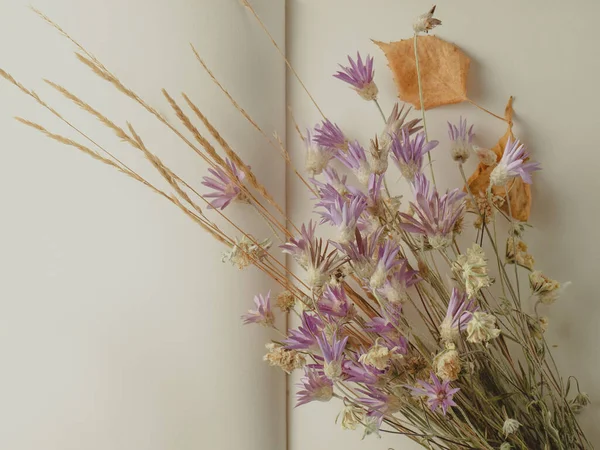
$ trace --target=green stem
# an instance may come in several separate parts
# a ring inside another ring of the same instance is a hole
[[[415,32],[414,39],[414,51],[416,68],[418,85],[419,99],[421,112],[422,116],[423,128],[425,135],[426,142],[428,142],[428,136],[425,113],[421,75],[419,59],[418,52],[418,36]],[[436,188],[436,184],[435,177],[433,169],[432,161],[430,152],[427,153],[431,174],[432,180]]]

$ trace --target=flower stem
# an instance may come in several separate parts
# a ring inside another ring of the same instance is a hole
[[[426,142],[429,141],[428,137],[426,121],[423,94],[421,75],[418,52],[418,34],[415,33],[414,38],[414,51],[416,68],[418,85],[419,99],[420,107],[422,116],[423,128],[425,135]],[[427,153],[433,184],[437,188],[436,184],[435,177],[433,169],[432,161],[430,152]]]
[[[373,100],[379,111],[384,122],[385,123],[387,123],[387,120],[383,111],[377,99],[375,99]]]
[[[509,189],[506,189],[506,199],[508,207],[508,211],[509,217],[513,231],[512,237],[513,245],[513,250],[515,257],[514,267],[515,269],[515,275],[517,291],[518,298],[520,304],[520,286],[518,274],[517,253],[515,233],[514,231],[515,229],[514,218],[512,214],[511,208],[511,204],[509,194]]]

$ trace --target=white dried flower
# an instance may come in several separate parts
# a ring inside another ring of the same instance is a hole
[[[491,282],[490,278],[487,272],[487,264],[483,250],[476,242],[471,248],[467,249],[466,254],[459,255],[454,264],[453,268],[464,283],[469,298],[476,296],[480,289],[490,286]]]
[[[439,354],[434,358],[433,363],[435,369],[436,375],[445,381],[453,381],[457,379],[461,370],[460,356],[454,345],[450,343],[446,345],[446,349]]]
[[[535,261],[532,255],[528,252],[528,248],[526,244],[522,240],[512,237],[507,238],[506,253],[506,263],[515,263],[530,270],[533,270]]]
[[[292,310],[295,306],[296,298],[293,293],[288,290],[279,293],[276,299],[276,303],[279,308],[284,312],[288,312]]]
[[[306,150],[305,163],[305,167],[308,173],[309,173],[313,176],[321,174],[335,154],[335,150],[321,146],[313,141],[311,132],[308,129],[307,135],[304,139]]]
[[[379,432],[380,422],[378,416],[365,416],[364,421],[364,427],[362,439],[374,433],[377,437],[381,437]]]
[[[289,350],[285,349],[281,346],[274,343],[269,343],[264,346],[267,348],[268,352],[262,359],[270,364],[268,365],[279,367],[287,373],[290,374],[293,370],[303,368],[306,362],[304,355],[294,350]]]
[[[488,313],[478,311],[474,313],[467,327],[467,334],[468,332],[467,341],[474,343],[482,343],[490,341],[492,339],[496,338],[500,335],[501,331],[500,329],[496,328],[496,317]]]
[[[360,424],[364,419],[365,414],[363,410],[354,406],[350,405],[344,407],[342,411],[337,415],[336,421],[341,418],[341,425],[342,429],[347,430],[356,430],[358,424]]]
[[[428,242],[432,249],[443,249],[448,247],[452,242],[453,238],[452,233],[446,235],[438,234],[428,237]]]
[[[381,146],[377,137],[373,141],[372,139],[369,150],[366,154],[368,163],[371,173],[376,174],[382,174],[386,172],[388,168],[389,160],[389,145],[385,146]]]
[[[265,258],[272,243],[268,238],[261,241],[256,241],[250,236],[245,235],[240,239],[236,238],[233,246],[231,250],[227,251],[222,254],[222,262],[229,262],[240,269],[243,269],[257,261],[261,261]]]
[[[478,158],[480,163],[486,166],[493,166],[497,161],[497,155],[493,150],[476,146],[472,146]]]
[[[589,397],[586,393],[580,392],[574,399],[569,402],[571,408],[575,414],[579,414],[585,407],[591,403]]]
[[[367,353],[362,354],[359,359],[359,362],[372,366],[379,370],[383,370],[387,368],[390,364],[392,359],[395,355],[395,348],[390,350],[388,347],[380,345],[378,339],[375,344],[369,349]]]
[[[436,6],[433,6],[431,10],[428,12],[419,16],[413,24],[413,29],[415,33],[425,32],[426,34],[430,30],[437,26],[442,24],[441,21],[433,17],[433,15],[435,12]]]
[[[510,443],[506,442],[505,442],[501,444],[500,449],[501,450],[510,450],[512,447]]]
[[[510,418],[506,419],[503,425],[503,432],[506,438],[508,435],[516,433],[521,425],[521,423],[514,419]]]
[[[562,284],[555,280],[549,278],[539,271],[530,272],[529,278],[530,286],[532,291],[532,295],[536,296],[541,303],[549,305],[555,302],[563,291],[570,283],[566,283]]]

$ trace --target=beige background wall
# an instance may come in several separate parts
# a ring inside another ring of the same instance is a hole
[[[2,157],[0,184],[0,424],[0,448],[15,450],[172,450],[227,449],[279,450],[285,447],[285,378],[261,361],[268,335],[262,327],[243,328],[239,317],[251,306],[253,292],[265,292],[274,286],[256,270],[240,271],[219,261],[223,249],[169,203],[121,175],[68,148],[54,144],[12,120],[13,115],[24,116],[65,134],[70,131],[2,80],[0,84],[0,150]],[[211,67],[261,125],[284,136],[284,67],[274,53],[255,49],[269,49],[267,40],[237,1],[209,0],[0,0],[0,65],[44,96],[81,127],[133,165],[143,163],[131,149],[68,104],[41,81],[42,76],[65,85],[122,125],[130,119],[152,150],[198,185],[207,168],[186,148],[156,125],[155,121],[73,59],[73,47],[26,8],[31,3],[46,12],[83,43],[123,80],[174,122],[178,123],[159,91],[164,86],[176,96],[184,89],[219,127],[236,127],[228,137],[283,203],[284,170],[279,158],[266,158],[262,141],[210,83],[191,53],[188,43],[193,42]],[[263,0],[254,3],[279,40],[284,38],[284,4]],[[263,225],[241,209],[235,216],[259,233]]]
[[[536,177],[533,189],[534,201],[531,222],[537,229],[528,234],[527,240],[540,268],[560,280],[574,282],[563,299],[544,311],[550,318],[549,341],[563,373],[576,375],[593,400],[600,398],[598,381],[600,305],[596,283],[600,251],[597,223],[600,211],[596,198],[600,185],[598,170],[600,163],[597,134],[600,127],[599,101],[600,58],[597,49],[596,20],[600,13],[600,4],[587,0],[563,2],[504,0],[500,1],[457,0],[438,2],[438,16],[444,23],[434,33],[460,46],[472,59],[468,91],[470,98],[501,114],[509,96],[515,95],[515,131],[528,145],[534,157],[542,163],[544,170]],[[393,41],[410,37],[413,18],[431,7],[432,2],[420,0],[293,0],[288,2],[287,18],[288,56],[326,115],[341,126],[348,136],[366,143],[381,127],[381,119],[374,105],[368,104],[331,76],[348,53],[363,52],[375,56],[376,77],[384,110],[390,111],[396,93],[383,53],[369,40]],[[341,406],[332,403],[308,405],[291,411],[291,450],[368,449],[408,449],[417,447],[401,438],[360,441],[360,433],[344,432],[333,422]],[[438,184],[456,187],[461,177],[447,154],[447,120],[457,120],[461,114],[476,124],[477,144],[491,147],[505,131],[503,123],[467,105],[457,105],[428,112],[429,132],[442,143],[434,155]],[[319,115],[297,83],[288,77],[288,100],[304,126],[311,126],[319,120]],[[301,185],[293,183],[289,194],[291,214],[296,221],[309,220],[310,214]],[[600,446],[600,435],[596,425],[600,422],[599,406],[596,401],[581,419],[593,442]],[[299,154],[301,148],[288,130],[294,153]],[[404,190],[401,182],[395,189],[400,193]],[[469,170],[475,167],[474,161],[469,161]]]

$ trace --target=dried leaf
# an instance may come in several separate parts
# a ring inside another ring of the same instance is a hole
[[[458,47],[435,36],[419,36],[417,40],[420,72],[425,110],[443,105],[459,103],[467,100],[466,86],[470,60]],[[420,109],[419,93],[413,39],[408,39],[390,43],[374,41],[385,53],[399,91],[399,99],[412,104],[415,108]]]
[[[523,222],[527,221],[530,215],[532,199],[530,186],[523,182],[521,178],[517,177],[507,185],[509,192],[511,210],[513,218]],[[486,166],[480,163],[475,171],[468,180],[468,184],[473,195],[485,194],[490,182],[490,177],[493,167]],[[505,118],[508,123],[508,128],[506,132],[492,149],[497,154],[497,161],[502,157],[508,138],[515,139],[512,130],[512,119],[513,111],[512,104],[513,100],[512,96],[509,100],[505,110]],[[492,194],[506,199],[506,188],[501,186],[492,186]],[[501,208],[508,216],[508,205],[505,201]]]

